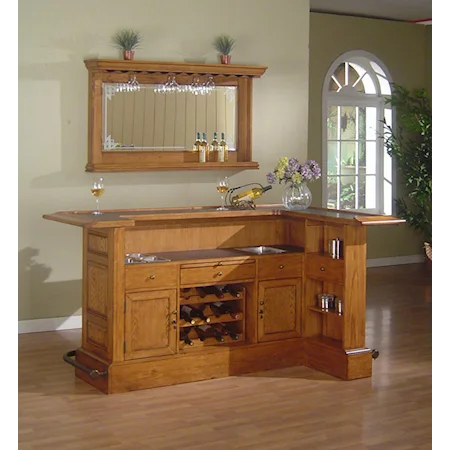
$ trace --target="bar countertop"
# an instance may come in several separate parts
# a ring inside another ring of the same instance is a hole
[[[64,211],[43,215],[44,219],[55,221],[71,225],[87,228],[107,228],[147,226],[155,222],[186,220],[203,220],[257,217],[272,216],[281,216],[305,218],[321,221],[321,220],[334,221],[343,224],[352,224],[359,223],[363,225],[391,225],[404,223],[405,220],[390,216],[367,214],[359,212],[327,209],[315,207],[311,207],[302,211],[290,211],[280,204],[270,204],[268,205],[259,205],[254,209],[247,210],[237,209],[232,209],[224,211],[218,211],[215,206],[176,207],[123,210],[103,210],[101,215],[94,215],[91,210],[85,211]]]

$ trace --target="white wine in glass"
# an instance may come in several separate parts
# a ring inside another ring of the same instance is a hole
[[[217,180],[217,182],[216,187],[221,196],[221,207],[217,208],[217,210],[227,210],[229,209],[225,207],[225,196],[227,192],[229,189],[229,185],[228,178],[226,177],[222,177]]]
[[[99,199],[103,194],[105,189],[104,185],[104,181],[102,177],[101,177],[94,179],[94,180],[91,186],[91,194],[95,197],[96,201],[96,210],[91,213],[97,215],[104,214],[100,211],[99,206]]]

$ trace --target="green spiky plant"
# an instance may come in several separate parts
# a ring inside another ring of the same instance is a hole
[[[413,228],[421,232],[426,242],[431,244],[432,234],[432,111],[430,101],[424,89],[409,90],[396,84],[392,84],[392,96],[385,102],[395,107],[397,123],[395,130],[384,121],[384,141],[388,154],[394,158],[397,168],[403,179],[407,190],[406,198],[399,198],[395,200],[397,207],[397,215],[405,220]]]
[[[137,49],[142,39],[140,33],[130,29],[126,29],[118,31],[113,37],[112,40],[115,47],[125,51],[131,51]]]
[[[213,43],[214,48],[218,51],[223,55],[229,55],[234,48],[235,46],[235,40],[229,36],[227,35],[221,35],[217,37],[216,37]]]

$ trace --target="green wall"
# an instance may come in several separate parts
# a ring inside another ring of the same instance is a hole
[[[310,53],[309,82],[309,125],[308,154],[311,159],[322,160],[322,91],[325,75],[332,63],[341,55],[352,50],[364,50],[378,57],[386,66],[394,82],[409,88],[419,88],[424,87],[431,92],[431,26],[427,26],[390,21],[317,13],[310,13]],[[423,254],[421,237],[406,225],[368,228],[368,258],[380,258]],[[311,187],[315,204],[319,206],[322,194],[321,183],[313,183]]]

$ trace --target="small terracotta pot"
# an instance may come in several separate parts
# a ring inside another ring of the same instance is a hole
[[[221,64],[230,64],[231,59],[231,55],[225,55],[221,54],[220,56]]]
[[[134,55],[135,51],[133,50],[124,50],[123,53],[123,59],[126,60],[134,60]]]

